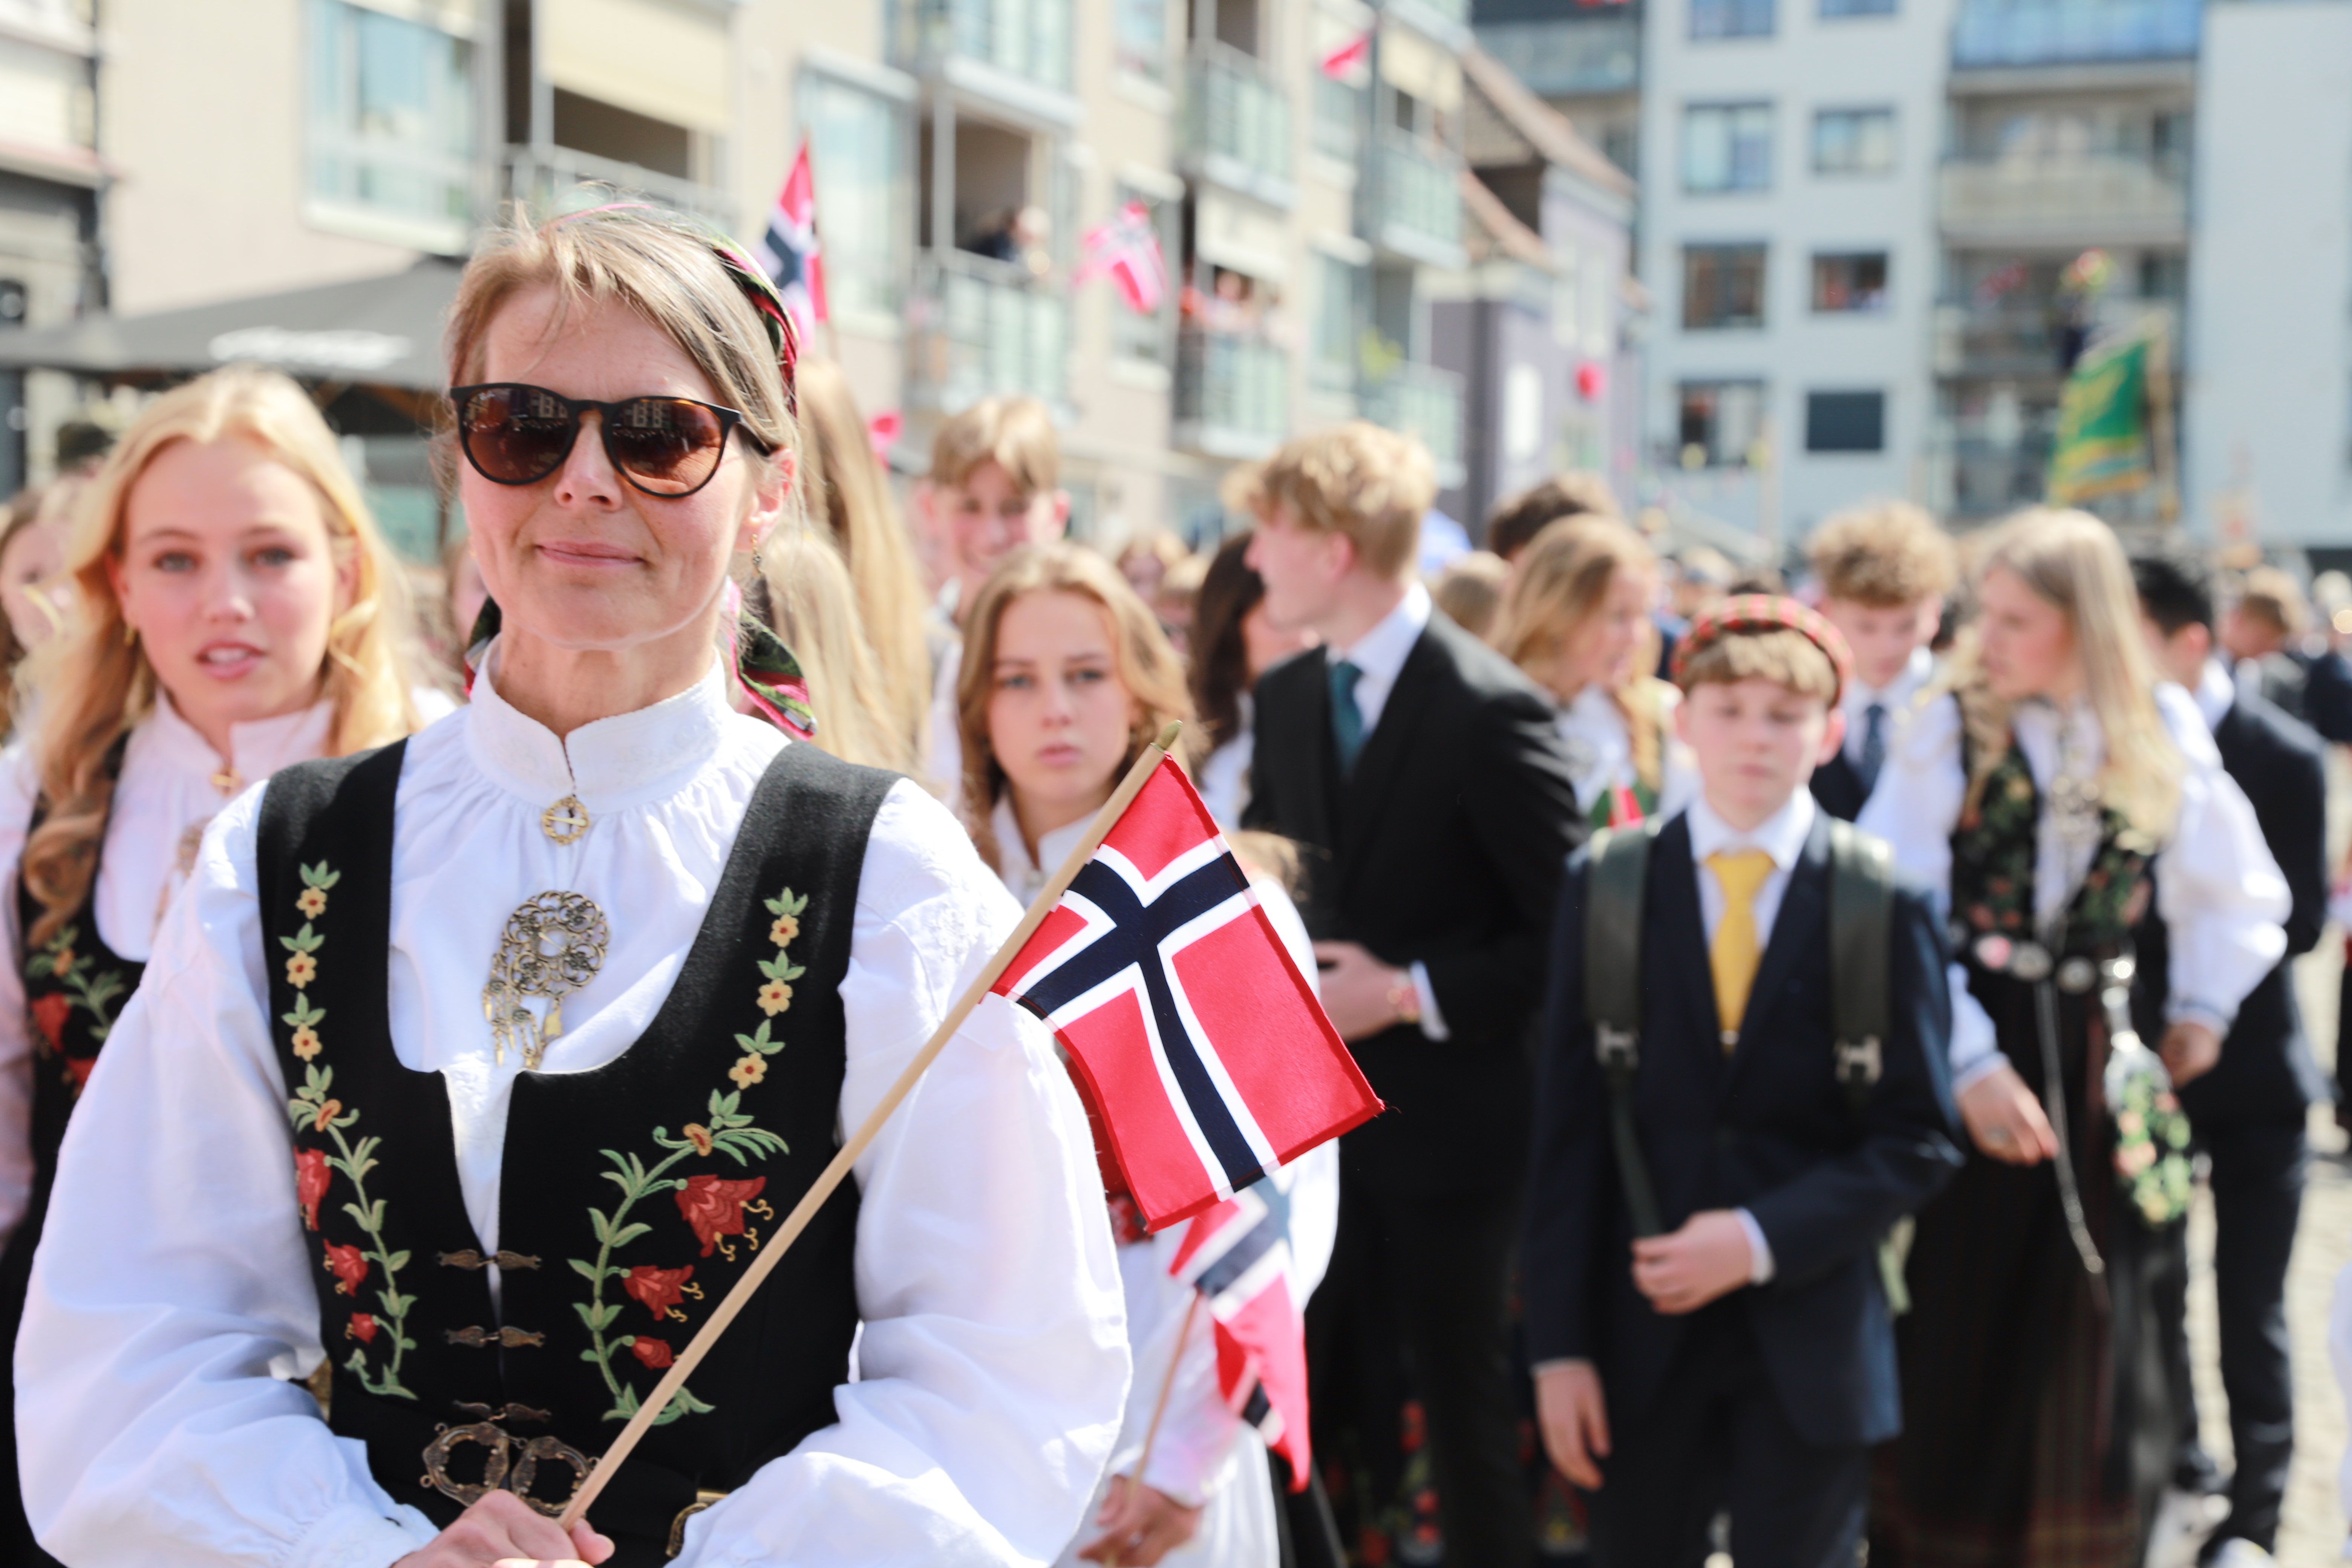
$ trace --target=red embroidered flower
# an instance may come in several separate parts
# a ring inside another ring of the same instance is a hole
[[[52,1051],[61,1050],[62,1032],[70,1015],[71,1002],[64,993],[48,993],[32,1000],[29,1008],[34,1020]]]
[[[332,1184],[327,1155],[321,1150],[303,1149],[295,1152],[298,1200],[302,1211],[306,1228],[316,1230],[318,1226],[318,1207]]]
[[[68,1056],[63,1058],[65,1069],[70,1078],[77,1096],[84,1089],[96,1063],[96,1057],[78,1057]]]
[[[635,1340],[631,1350],[646,1368],[656,1370],[667,1369],[674,1363],[674,1354],[667,1343],[662,1340],[638,1336]]]
[[[325,1258],[324,1267],[338,1277],[337,1293],[355,1296],[368,1271],[367,1261],[360,1247],[328,1242],[324,1244]]]
[[[676,1196],[681,1214],[702,1244],[701,1257],[710,1257],[722,1237],[743,1235],[748,1227],[743,1207],[758,1197],[764,1188],[765,1177],[730,1181],[706,1173],[688,1177]]]
[[[623,1285],[627,1293],[640,1301],[658,1319],[671,1315],[670,1310],[685,1298],[685,1286],[695,1271],[691,1265],[667,1269],[648,1265],[629,1269]]]
[[[363,1312],[354,1312],[346,1331],[348,1337],[355,1337],[364,1342],[372,1343],[379,1331],[380,1326],[376,1319],[371,1314]]]

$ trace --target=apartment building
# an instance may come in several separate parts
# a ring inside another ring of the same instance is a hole
[[[93,67],[98,43],[89,0],[0,0],[0,329],[50,326],[104,300],[96,193],[106,168],[98,155]],[[68,379],[49,374],[0,369],[0,500],[46,472],[55,428],[73,406],[74,390]]]

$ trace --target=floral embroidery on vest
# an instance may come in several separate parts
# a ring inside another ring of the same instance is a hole
[[[65,925],[37,952],[28,956],[24,967],[28,990],[27,1011],[36,1027],[42,1055],[60,1059],[60,1075],[77,1100],[96,1063],[95,1050],[104,1044],[133,984],[119,969],[102,966],[88,953],[78,952],[79,926]],[[67,1049],[66,1033],[76,1011],[89,1015],[84,1033],[92,1053],[84,1056]]]
[[[1985,780],[1974,810],[1963,816],[1952,837],[1955,915],[1974,934],[1996,933],[2021,941],[2033,935],[2034,874],[2041,798],[2022,752],[2012,744]],[[2124,942],[2147,900],[2143,871],[2155,847],[2111,806],[2102,806],[2102,840],[2067,917],[2068,931],[2077,942],[2100,945]]]
[[[328,1016],[300,993],[319,975],[318,955],[326,939],[314,926],[328,910],[329,892],[341,878],[323,861],[298,868],[304,889],[294,901],[305,922],[297,933],[278,940],[290,954],[286,963],[287,981],[297,992],[295,1010],[279,1016],[291,1032],[289,1048],[305,1065],[305,1081],[286,1105],[295,1131],[296,1195],[305,1229],[320,1233],[320,1205],[331,1195],[338,1173],[351,1184],[352,1198],[340,1205],[370,1245],[339,1243],[320,1235],[321,1268],[336,1279],[335,1292],[359,1301],[375,1272],[381,1274],[373,1311],[353,1311],[344,1335],[357,1343],[344,1365],[370,1394],[414,1400],[417,1396],[400,1383],[401,1362],[417,1342],[406,1333],[405,1321],[415,1299],[398,1290],[397,1274],[411,1262],[408,1251],[390,1251],[383,1237],[384,1199],[368,1199],[365,1177],[375,1169],[381,1140],[371,1136],[352,1142],[346,1135],[362,1113],[332,1096],[333,1068],[317,1061],[325,1049],[319,1027]],[[386,1362],[379,1373],[370,1359],[382,1334]]]
[[[658,1322],[688,1323],[684,1302],[704,1299],[692,1263],[618,1264],[614,1255],[653,1236],[656,1245],[674,1249],[689,1245],[649,1220],[630,1217],[639,1202],[673,1193],[679,1215],[705,1259],[717,1252],[734,1262],[737,1237],[754,1253],[761,1243],[752,1215],[772,1222],[773,1207],[762,1199],[766,1177],[729,1178],[705,1172],[676,1176],[669,1173],[683,1161],[725,1155],[741,1166],[789,1150],[783,1139],[740,1109],[743,1094],[766,1078],[767,1061],[787,1044],[772,1036],[772,1019],[791,1007],[792,983],[805,972],[788,956],[808,900],[786,888],[779,898],[762,901],[775,918],[769,933],[777,953],[760,962],[759,1005],[767,1016],[753,1033],[734,1037],[745,1053],[727,1071],[734,1090],[711,1089],[706,1122],[688,1122],[674,1138],[664,1125],[654,1128],[650,1141],[664,1152],[649,1166],[638,1154],[604,1151],[620,1199],[609,1212],[591,1207],[589,1216],[599,1248],[595,1259],[567,1259],[590,1284],[589,1298],[573,1305],[592,1337],[586,1358],[598,1367],[615,1402],[604,1419],[625,1422],[639,1409],[641,1395],[614,1365],[614,1353],[626,1351],[647,1371],[661,1372],[674,1363],[676,1349],[667,1339],[641,1333],[609,1333],[622,1315],[625,1304],[605,1295],[613,1280]],[[656,1422],[661,1425],[715,1408],[683,1386]]]

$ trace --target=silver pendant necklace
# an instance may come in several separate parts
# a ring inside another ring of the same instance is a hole
[[[503,1066],[508,1045],[518,1046],[525,1070],[541,1068],[548,1044],[562,1033],[562,997],[591,984],[600,971],[611,941],[608,917],[592,900],[575,892],[547,889],[519,905],[505,922],[482,998],[485,1018],[491,1027],[496,1062]],[[591,827],[591,817],[575,795],[566,795],[541,813],[541,826],[551,840],[564,847],[578,842]],[[544,1016],[533,1013],[528,1004],[535,998],[548,1003]]]

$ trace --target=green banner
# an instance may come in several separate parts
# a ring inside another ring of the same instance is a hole
[[[2126,340],[2090,351],[2078,361],[2062,390],[2058,428],[2051,458],[2047,486],[2049,499],[2053,504],[2070,505],[2093,497],[2139,489],[2149,481],[2151,469],[2147,404],[2151,340],[2137,333]]]

